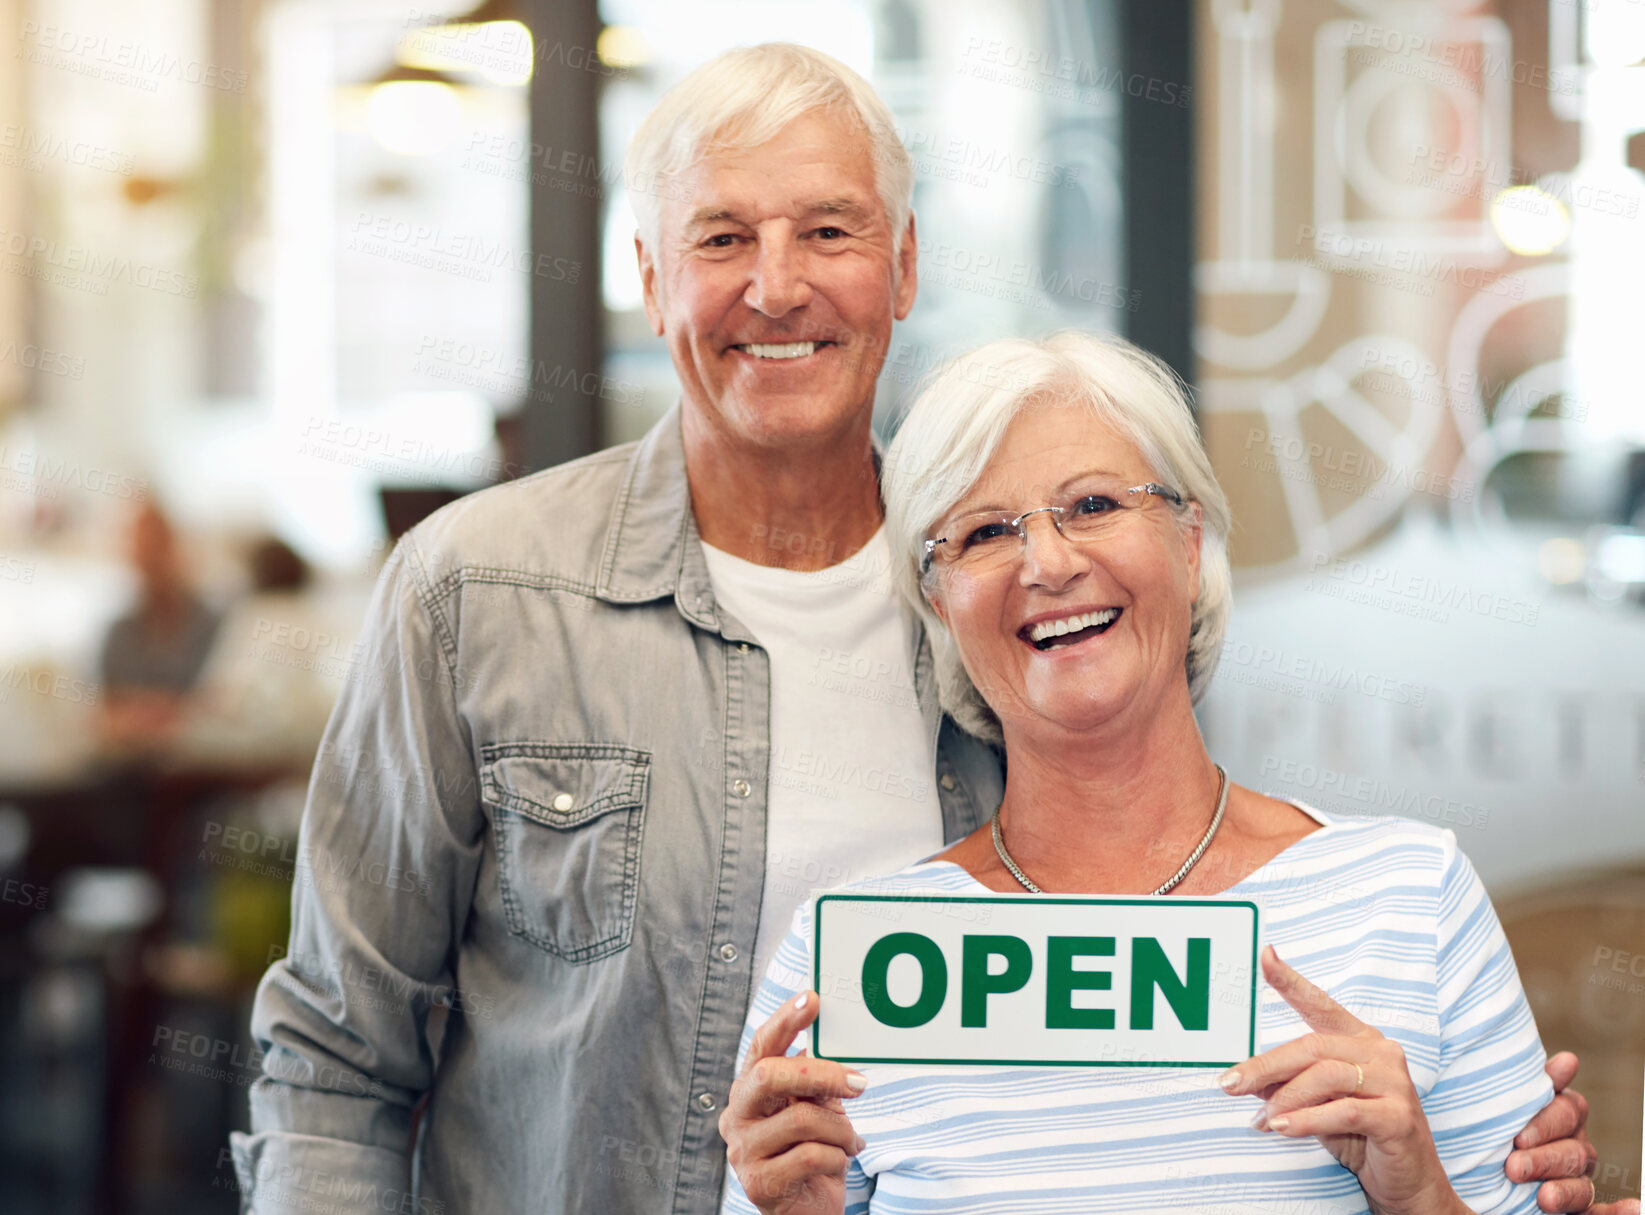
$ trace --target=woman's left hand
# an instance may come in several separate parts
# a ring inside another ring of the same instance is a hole
[[[1269,984],[1291,1005],[1314,1032],[1249,1059],[1224,1075],[1220,1082],[1227,1093],[1260,1095],[1268,1102],[1253,1125],[1289,1138],[1314,1137],[1342,1164],[1356,1174],[1373,1210],[1384,1215],[1466,1211],[1446,1176],[1400,1046],[1358,1019],[1283,961],[1270,945],[1262,951],[1263,973]]]

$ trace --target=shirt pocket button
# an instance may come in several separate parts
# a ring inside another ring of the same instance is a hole
[[[487,745],[482,752],[482,788],[496,843],[499,899],[510,933],[570,963],[588,963],[622,951],[632,940],[651,753],[609,743],[556,744],[524,742]]]

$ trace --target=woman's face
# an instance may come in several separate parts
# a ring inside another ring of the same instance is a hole
[[[938,568],[932,604],[958,644],[965,668],[1008,732],[1048,724],[1078,731],[1105,723],[1126,711],[1150,712],[1187,685],[1184,669],[1193,603],[1198,596],[1200,527],[1179,525],[1164,498],[1151,496],[1139,508],[1123,512],[1101,536],[1082,542],[1062,537],[1048,513],[1024,519],[1027,536],[1019,557],[980,571],[963,562]],[[1028,406],[1018,414],[980,478],[931,530],[931,538],[951,535],[950,523],[971,512],[1001,509],[1017,514],[1062,501],[1100,482],[1129,487],[1160,479],[1134,444],[1081,405]],[[1060,636],[1044,637],[1049,624],[1115,611],[1112,623],[1097,622]]]

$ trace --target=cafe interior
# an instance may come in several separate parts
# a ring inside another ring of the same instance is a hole
[[[642,435],[677,399],[673,369],[643,310],[622,157],[638,123],[674,81],[729,46],[784,39],[826,50],[874,83],[913,158],[919,301],[892,338],[874,404],[882,437],[943,360],[989,338],[1074,328],[1121,334],[1163,357],[1190,384],[1204,442],[1234,510],[1235,615],[1200,726],[1232,780],[1346,816],[1402,815],[1452,830],[1492,893],[1548,1050],[1578,1052],[1601,1201],[1639,1195],[1645,1034],[1645,5],[1635,0],[1019,0],[143,0],[0,0],[0,1208],[12,1215],[239,1210],[227,1135],[243,1128],[260,1058],[249,1015],[259,976],[284,953],[307,780],[381,564],[405,530],[457,497]],[[397,756],[364,756],[393,797]]]

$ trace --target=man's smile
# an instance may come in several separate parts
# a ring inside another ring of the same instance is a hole
[[[762,360],[784,361],[809,357],[820,350],[836,345],[830,340],[809,340],[778,343],[749,343],[732,345],[730,349],[746,356]]]

